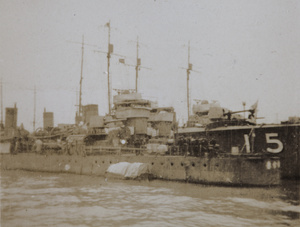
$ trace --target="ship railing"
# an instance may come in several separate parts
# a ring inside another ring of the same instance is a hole
[[[85,149],[87,155],[101,155],[112,154],[119,155],[124,154],[133,155],[138,155],[143,154],[146,150],[147,149],[139,148],[121,147],[116,147],[98,146],[86,146]]]

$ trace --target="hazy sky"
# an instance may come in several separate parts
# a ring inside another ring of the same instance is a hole
[[[107,114],[107,59],[105,54],[93,52],[96,50],[107,51],[108,29],[104,26],[110,19],[111,25],[111,42],[114,46],[114,53],[126,56],[127,64],[135,64],[137,35],[141,43],[139,51],[142,65],[151,69],[140,69],[139,74],[139,89],[145,98],[157,100],[160,106],[174,106],[180,121],[187,118],[186,101],[186,71],[182,67],[187,67],[188,47],[189,40],[191,46],[190,61],[199,73],[191,72],[190,80],[191,100],[196,99],[218,100],[222,106],[234,110],[241,110],[243,100],[248,108],[259,99],[259,117],[265,117],[264,122],[272,122],[285,120],[290,116],[300,115],[300,63],[300,1],[270,0],[219,0],[152,1],[140,0],[0,0],[0,76],[3,82],[3,107],[12,107],[16,101],[19,110],[18,125],[24,123],[25,129],[32,130],[34,103],[33,87],[37,86],[36,127],[42,126],[42,113],[44,108],[54,113],[55,123],[74,123],[80,75],[81,47],[80,43],[83,35],[86,43],[96,46],[85,46],[83,76],[83,104],[99,104],[99,114]],[[135,68],[118,64],[119,56],[112,56],[110,69],[113,88],[124,89],[135,87]]]

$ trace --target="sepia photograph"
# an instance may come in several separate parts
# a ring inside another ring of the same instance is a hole
[[[0,227],[60,226],[64,227],[117,226],[203,226],[219,227],[248,226],[271,227],[300,226],[300,0],[79,0],[0,0],[0,208]]]

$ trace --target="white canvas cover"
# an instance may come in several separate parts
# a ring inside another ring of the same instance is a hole
[[[133,179],[138,177],[142,175],[142,174],[149,173],[149,169],[148,164],[144,163],[134,163],[122,162],[118,162],[120,163],[112,164],[110,165],[106,172],[113,174],[115,174],[121,176],[125,178],[131,178]]]

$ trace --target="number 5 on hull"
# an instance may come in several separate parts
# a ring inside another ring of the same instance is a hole
[[[265,134],[266,136],[266,142],[269,143],[277,144],[279,146],[276,148],[269,148],[268,146],[267,150],[268,152],[273,153],[280,153],[283,149],[283,143],[279,140],[275,138],[270,138],[273,137],[278,137],[278,133],[267,133]]]

